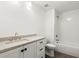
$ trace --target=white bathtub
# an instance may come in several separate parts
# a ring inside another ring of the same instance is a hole
[[[79,57],[79,45],[69,42],[65,42],[61,43],[57,43],[56,46],[57,46],[55,50],[61,52],[65,54],[71,55],[77,57]]]

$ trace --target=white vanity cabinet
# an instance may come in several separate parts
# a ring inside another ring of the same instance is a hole
[[[15,48],[6,52],[2,53],[0,53],[0,58],[44,58],[45,56],[45,39],[41,39],[41,40],[36,41],[28,43],[29,44],[24,44],[23,46]]]
[[[24,45],[21,47],[19,47],[15,49],[5,52],[0,54],[0,58],[32,58],[36,57],[36,42],[32,42],[34,43],[31,43]]]

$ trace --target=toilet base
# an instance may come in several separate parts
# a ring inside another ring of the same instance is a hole
[[[51,49],[46,48],[45,54],[51,57],[54,57],[54,50],[49,50]]]
[[[46,55],[51,56],[49,57],[54,57],[54,54],[46,53]]]

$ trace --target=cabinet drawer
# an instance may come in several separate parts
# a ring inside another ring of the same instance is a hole
[[[39,45],[44,46],[45,46],[46,42],[45,39],[43,39],[38,41],[37,42],[37,46],[41,46]]]
[[[37,48],[37,55],[45,54],[45,47],[40,47],[42,48]]]
[[[38,58],[45,58],[45,55],[43,54],[41,54],[36,57]]]
[[[38,45],[37,50],[39,52],[46,50],[45,49],[45,47],[39,47]]]
[[[37,57],[40,58],[44,58],[45,57],[45,53],[46,52],[42,51],[39,53],[38,51]]]

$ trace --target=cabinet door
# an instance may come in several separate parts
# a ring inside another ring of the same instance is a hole
[[[24,58],[35,58],[36,54],[36,42],[32,43],[29,44],[24,46],[24,50],[26,47],[26,50],[24,52]]]
[[[19,51],[23,48],[21,47],[19,48],[18,48],[5,52],[0,54],[0,58],[18,58],[23,57],[23,54]]]

